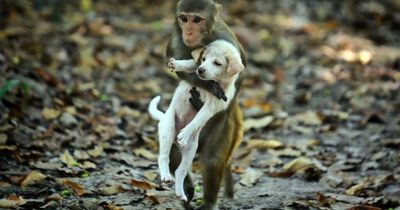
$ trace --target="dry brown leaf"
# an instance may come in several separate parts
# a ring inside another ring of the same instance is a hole
[[[79,166],[79,164],[71,155],[68,150],[65,150],[63,154],[61,155],[60,156],[60,160],[64,163],[69,167],[75,166]]]
[[[261,171],[257,170],[254,169],[249,167],[250,168],[247,168],[245,172],[242,176],[240,182],[240,184],[247,186],[253,186],[259,179],[263,174]]]
[[[244,126],[245,130],[247,130],[253,128],[258,129],[256,128],[261,128],[265,127],[271,123],[274,119],[274,117],[269,115],[258,119],[251,118],[244,121]]]
[[[359,183],[351,187],[344,192],[348,195],[356,195],[358,194],[370,184],[370,180],[366,178],[366,179],[363,180]]]
[[[382,208],[372,206],[366,205],[358,205],[345,209],[348,210],[382,210]]]
[[[152,171],[145,171],[143,174],[144,177],[151,181],[153,181],[157,178],[158,174]]]
[[[159,204],[164,202],[165,200],[166,199],[162,198],[156,194],[156,193],[152,191],[148,191],[147,193],[146,191],[145,197],[149,199],[155,203]]]
[[[0,207],[3,208],[16,208],[26,203],[26,201],[20,196],[12,195],[8,197],[0,199]]]
[[[151,189],[156,187],[156,184],[140,180],[135,179],[131,179],[131,185],[135,187],[139,188],[143,190],[146,190]]]
[[[79,184],[70,180],[66,179],[63,180],[63,185],[73,190],[77,195],[81,196],[85,194],[86,193],[84,188]]]
[[[247,145],[247,148],[252,149],[254,148],[259,149],[276,149],[284,147],[284,144],[281,142],[277,140],[271,140],[257,139],[253,139],[249,141]]]
[[[157,160],[157,155],[148,150],[144,148],[137,148],[139,149],[134,149],[133,152],[135,155],[136,156],[140,156],[145,158],[149,160]]]
[[[45,108],[42,110],[42,114],[45,119],[48,120],[56,118],[60,115],[61,111],[59,110],[49,108]]]
[[[97,145],[97,146],[94,147],[96,148],[88,150],[87,153],[94,158],[98,157],[99,156],[103,153],[103,147],[101,145]]]
[[[32,183],[44,180],[47,177],[41,173],[36,171],[33,171],[31,172],[22,180],[21,185],[23,187],[27,186]]]
[[[295,159],[284,165],[283,168],[284,169],[287,171],[296,172],[304,172],[305,169],[309,168],[314,166],[314,163],[309,159],[305,157],[299,157]]]
[[[121,185],[114,185],[112,186],[99,188],[100,193],[103,195],[113,195],[121,193],[125,191],[122,187]]]
[[[90,161],[84,161],[82,165],[81,164],[81,168],[88,169],[96,169],[96,164]]]
[[[110,204],[108,204],[104,206],[105,209],[110,210],[123,210],[123,208],[122,207]]]

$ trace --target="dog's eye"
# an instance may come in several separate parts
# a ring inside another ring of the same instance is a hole
[[[204,56],[202,59],[203,63],[206,59]]]
[[[219,61],[215,60],[214,63],[216,66],[221,66],[222,65]]]

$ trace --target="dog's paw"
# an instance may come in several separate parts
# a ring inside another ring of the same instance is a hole
[[[187,197],[184,192],[176,192],[176,194],[177,198],[185,202],[187,202],[188,201]]]
[[[177,137],[177,142],[180,148],[182,148],[186,147],[191,139],[193,139],[194,135],[194,130],[189,127],[184,127],[179,133]]]
[[[177,142],[179,147],[181,148],[185,148],[188,144],[188,139],[180,139],[178,138]]]
[[[167,65],[168,65],[168,69],[173,72],[176,70],[176,59],[174,58],[170,58]]]
[[[161,182],[165,183],[170,184],[174,183],[174,179],[171,174],[167,174],[163,175],[162,173],[161,178]]]

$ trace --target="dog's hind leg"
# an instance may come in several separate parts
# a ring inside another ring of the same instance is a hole
[[[185,193],[184,186],[184,179],[191,168],[192,163],[198,146],[198,135],[193,141],[192,143],[183,148],[182,149],[182,157],[181,162],[179,166],[175,172],[176,183],[175,184],[175,189],[177,197],[184,201],[188,201],[188,199]]]
[[[169,156],[172,145],[176,135],[175,128],[174,117],[172,112],[167,111],[164,118],[160,121],[158,125],[159,137],[159,149],[158,164],[160,172],[161,181],[169,183],[174,181],[169,169],[169,163],[170,161]]]

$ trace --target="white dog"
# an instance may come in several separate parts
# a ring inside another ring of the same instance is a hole
[[[182,157],[181,163],[175,172],[176,182],[175,187],[176,195],[186,202],[187,200],[183,185],[185,176],[190,168],[198,146],[199,136],[202,129],[210,118],[219,112],[227,108],[234,97],[236,92],[235,83],[241,71],[244,70],[239,50],[228,41],[218,40],[211,43],[204,48],[194,50],[192,53],[194,59],[184,60],[180,60],[170,59],[168,65],[171,71],[175,71],[196,72],[200,79],[207,80],[213,80],[219,83],[226,95],[227,101],[220,100],[211,93],[201,88],[198,88],[204,104],[198,112],[194,109],[189,101],[192,86],[185,81],[181,81],[176,89],[169,107],[165,113],[158,110],[157,106],[160,100],[160,96],[155,97],[151,102],[148,110],[152,118],[160,121],[158,125],[159,139],[159,152],[158,163],[162,182],[172,182],[174,181],[169,170],[169,154],[172,145],[176,137],[179,145],[181,147]],[[196,61],[201,62],[200,66],[196,69],[197,65]]]

